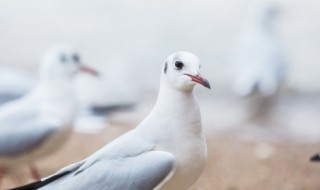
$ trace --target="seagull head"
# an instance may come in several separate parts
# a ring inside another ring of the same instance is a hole
[[[49,77],[54,79],[61,78],[69,78],[73,76],[75,74],[79,72],[83,72],[96,76],[98,76],[98,72],[92,68],[89,67],[84,64],[83,63],[79,54],[75,49],[70,46],[66,45],[58,45],[48,50],[43,57],[40,73],[45,78]]]
[[[268,27],[272,26],[279,15],[280,14],[279,7],[276,5],[270,2],[268,3],[262,3],[255,11],[253,18],[256,19],[257,24],[262,26],[264,27]]]
[[[177,52],[170,55],[166,60],[163,67],[162,80],[168,85],[179,90],[184,91],[191,91],[196,84],[200,84],[207,88],[211,88],[209,83],[207,79],[203,77],[200,73],[200,66],[201,68],[200,62],[197,56],[191,53],[187,52]]]

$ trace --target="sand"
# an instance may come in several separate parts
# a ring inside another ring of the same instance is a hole
[[[311,156],[320,151],[320,142],[313,136],[302,134],[300,136],[285,129],[284,124],[290,124],[289,119],[285,119],[286,123],[275,123],[271,126],[265,127],[241,125],[242,117],[245,107],[240,104],[234,104],[235,100],[218,97],[213,101],[203,97],[200,102],[202,106],[203,124],[208,146],[208,160],[206,168],[204,172],[198,181],[191,189],[194,190],[211,190],[215,189],[224,190],[311,190],[320,189],[320,163],[314,163],[308,162]],[[135,111],[127,113],[120,113],[113,115],[110,119],[110,125],[98,134],[80,134],[74,133],[66,144],[59,151],[48,157],[37,161],[36,164],[39,169],[41,176],[48,176],[62,167],[74,162],[79,161],[97,150],[110,141],[136,126],[136,125],[148,113],[152,106],[151,102],[145,105],[138,106]],[[311,98],[309,102],[305,96],[302,100],[297,97],[293,98],[286,97],[284,101],[276,107],[273,114],[279,113],[279,109],[286,113],[286,118],[294,118],[293,115],[309,115],[319,113],[314,107],[307,109],[310,104],[314,105],[315,101]],[[26,166],[16,167],[14,172],[4,178],[4,187],[7,188],[24,184],[33,180],[30,177]],[[294,122],[303,123],[302,119],[308,119],[308,117],[297,117]],[[310,119],[306,122],[312,123]],[[305,131],[309,125],[304,127]],[[317,119],[314,123],[318,124]]]

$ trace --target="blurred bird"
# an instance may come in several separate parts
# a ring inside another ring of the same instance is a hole
[[[113,104],[105,103],[94,103],[94,98],[99,95],[102,96],[105,94],[92,94],[96,92],[87,91],[89,89],[82,89],[82,91],[76,90],[78,89],[74,86],[72,87],[75,88],[75,95],[77,98],[77,105],[78,109],[74,124],[74,131],[82,133],[97,133],[107,126],[107,117],[114,113],[118,112],[129,111],[133,109],[135,105],[132,103],[117,103]],[[31,74],[19,69],[3,67],[4,68],[0,68],[0,105],[1,105],[20,98],[25,95],[36,87],[37,81],[36,77]],[[86,95],[87,99],[80,98],[78,97],[82,95]],[[97,88],[103,88],[102,84],[98,83]],[[99,75],[99,80],[92,80],[95,81],[99,81],[102,79],[102,75]],[[82,88],[86,88],[88,86],[84,84]],[[79,88],[80,85],[78,80],[77,88]],[[80,75],[78,75],[72,78],[76,78]],[[84,82],[83,80],[80,82]]]
[[[199,73],[200,65],[199,60],[195,55],[185,52],[179,52],[171,55],[166,60],[162,70],[160,84],[160,88],[157,101],[152,111],[142,122],[138,127],[121,136],[84,160],[66,167],[54,174],[37,182],[22,187],[16,188],[16,190],[47,189],[52,189],[67,190],[71,189],[84,190],[100,190],[104,189],[113,190],[148,190],[152,189],[183,190],[188,189],[198,178],[201,174],[205,166],[207,152],[206,143],[202,133],[200,109],[193,91],[194,86],[198,83],[210,89],[210,83],[203,77]]]
[[[75,116],[76,110],[75,97],[72,86],[72,78],[78,71],[83,71],[97,76],[97,71],[83,65],[77,52],[72,48],[68,46],[57,46],[45,54],[40,67],[39,76],[40,79],[38,85],[32,91],[21,98],[3,105],[0,109],[0,181],[6,170],[19,164],[25,163],[29,163],[32,177],[41,179],[36,169],[32,163],[38,158],[51,153],[63,144],[68,135]]]
[[[235,76],[233,89],[237,96],[244,97],[249,97],[249,101],[251,101],[251,113],[253,113],[252,118],[262,118],[268,113],[269,107],[276,96],[279,89],[284,79],[285,71],[285,62],[283,52],[276,33],[274,25],[274,20],[278,11],[275,6],[271,4],[267,4],[260,9],[255,17],[253,24],[244,35],[236,48],[235,54],[232,61],[234,65],[234,74]]]

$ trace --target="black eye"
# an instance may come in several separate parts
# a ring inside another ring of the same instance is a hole
[[[182,62],[178,61],[175,62],[175,67],[179,70],[181,70],[183,68],[184,64]]]
[[[80,60],[80,59],[79,55],[75,54],[74,54],[72,58],[74,62],[79,62]]]

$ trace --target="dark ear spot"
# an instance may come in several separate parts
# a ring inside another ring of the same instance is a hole
[[[80,63],[80,58],[78,54],[74,54],[72,57],[73,61],[78,63],[79,61]]]
[[[166,61],[164,68],[164,73],[168,72],[167,71],[167,65],[168,65]]]

